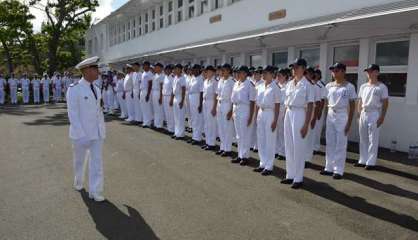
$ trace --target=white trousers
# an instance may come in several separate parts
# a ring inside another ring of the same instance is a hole
[[[348,119],[348,115],[347,111],[340,111],[336,112],[333,110],[329,109],[327,117],[326,128],[326,160],[325,171],[332,172],[338,174],[343,175],[345,165],[347,149],[347,137],[345,134],[345,129]]]
[[[55,88],[54,93],[54,101],[58,102],[57,101],[61,100],[61,94],[62,90],[59,86],[59,88]]]
[[[126,91],[125,98],[127,108],[128,120],[129,121],[134,121],[135,119],[134,102],[134,101],[132,97],[132,91],[128,91],[127,93]]]
[[[49,88],[43,88],[43,100],[45,103],[49,103],[49,99],[50,95],[49,92]]]
[[[212,110],[214,105],[214,101],[213,99],[211,100],[204,100],[203,103],[204,126],[205,137],[205,141],[208,146],[215,146],[216,139],[217,133],[217,125],[216,114],[214,117],[212,114]]]
[[[143,126],[151,126],[151,123],[153,119],[152,104],[152,96],[150,96],[148,103],[146,100],[147,90],[141,90],[140,95],[140,99],[142,114],[143,122]]]
[[[161,128],[163,127],[164,115],[163,104],[161,104],[159,103],[160,95],[160,91],[158,90],[153,90],[152,93],[152,106],[153,112],[154,126],[157,128]]]
[[[278,119],[277,127],[276,134],[277,132],[276,147],[276,152],[274,152],[278,154],[281,156],[285,156],[285,151],[284,132],[284,122],[285,114],[286,110],[285,107],[281,107]]]
[[[123,118],[127,117],[127,108],[125,99],[123,99],[123,92],[117,92],[117,97],[119,104],[121,113],[121,117]]]
[[[23,101],[25,104],[29,102],[29,96],[30,96],[29,92],[29,88],[22,88],[23,100]]]
[[[143,118],[142,117],[142,113],[140,99],[140,91],[134,89],[133,92],[133,98],[134,112],[135,112],[134,116],[134,120],[138,122],[142,122]]]
[[[251,131],[251,139],[250,148],[257,149],[258,149],[258,145],[257,128],[257,119],[252,120],[254,121],[252,125],[252,127],[250,131]]]
[[[34,103],[39,103],[40,101],[40,89],[38,88],[33,88],[33,95]]]
[[[104,98],[104,103],[105,111],[113,112],[114,102],[114,93],[112,89],[109,89],[104,92],[105,93]]]
[[[380,115],[380,113],[376,111],[372,112],[365,112],[363,111],[360,116],[359,125],[360,145],[359,143],[360,156],[359,163],[368,165],[369,166],[375,166],[377,161],[378,150],[379,140],[379,132],[380,128],[377,128],[377,121]]]
[[[167,125],[166,128],[170,133],[174,133],[174,120],[173,107],[171,106],[170,105],[171,96],[169,95],[164,95],[163,98],[163,102],[164,118],[166,122]]]
[[[12,104],[16,104],[17,102],[17,88],[11,88],[10,91],[11,102]]]
[[[313,149],[314,151],[318,151],[320,150],[321,142],[321,136],[324,123],[324,112],[323,112],[320,119],[316,121],[316,124],[314,129],[313,138]]]
[[[4,89],[0,89],[0,104],[4,104],[5,100],[5,93]]]
[[[231,106],[231,102],[222,102],[218,104],[217,116],[218,132],[220,139],[220,150],[227,152],[230,152],[232,149],[232,143],[234,132],[234,124],[231,117],[230,121],[227,119],[227,115],[229,111]]]
[[[89,153],[89,192],[99,194],[103,191],[103,174],[102,151],[103,139],[97,140],[73,140],[73,160],[74,174],[75,176],[74,181],[74,185],[82,185],[84,180],[84,169],[87,153]]]
[[[199,113],[198,109],[200,101],[200,93],[195,93],[197,94],[189,94],[189,102],[190,118],[192,130],[192,139],[196,141],[200,141],[202,140],[203,118],[202,112]],[[202,105],[202,109],[203,111],[203,107]]]
[[[304,167],[307,145],[307,141],[306,137],[302,139],[301,131],[302,127],[303,127],[306,115],[306,110],[303,108],[295,108],[291,109],[287,109],[285,116],[284,125],[285,146],[286,164],[286,179],[293,179],[293,183],[303,182]]]
[[[184,104],[182,108],[181,109],[179,105],[181,100],[174,98],[173,106],[174,120],[175,130],[174,128],[174,133],[176,137],[184,137],[185,133],[185,108]]]
[[[277,136],[277,132],[278,124],[274,131],[272,131],[271,126],[273,122],[274,118],[274,111],[271,109],[266,109],[264,110],[260,109],[257,115],[257,129],[258,147],[258,151],[260,159],[260,163],[259,167],[269,170],[273,170],[275,156],[275,152]],[[282,123],[277,123],[280,124]]]
[[[253,123],[252,122],[250,126],[247,125],[250,112],[250,105],[241,104],[239,105],[235,105],[234,103],[233,111],[233,115],[235,128],[238,147],[238,157],[242,159],[245,159],[250,157],[250,153],[249,153],[251,141],[251,131]]]

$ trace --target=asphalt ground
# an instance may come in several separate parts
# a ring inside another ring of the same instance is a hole
[[[71,145],[68,136],[68,121],[64,104],[44,106],[12,106],[0,107],[0,239],[182,239],[346,239],[418,239],[418,167],[414,162],[403,160],[404,154],[393,155],[378,162],[380,166],[374,172],[352,167],[359,155],[349,152],[344,179],[336,180],[318,174],[324,164],[324,156],[315,155],[313,167],[305,170],[305,184],[303,189],[295,190],[279,183],[285,172],[285,161],[276,161],[273,176],[264,177],[251,171],[257,164],[257,154],[253,153],[250,166],[241,167],[230,163],[228,158],[223,158],[182,141],[175,141],[165,134],[131,125],[112,117],[106,117],[107,137],[104,146],[105,190],[106,203],[95,203],[88,199],[86,191],[78,192],[73,190],[72,155]]]

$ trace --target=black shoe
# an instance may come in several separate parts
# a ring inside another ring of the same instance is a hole
[[[225,152],[225,151],[221,154],[220,155],[220,156],[225,157],[230,157],[231,156],[231,152]]]
[[[323,153],[320,151],[313,151],[313,155],[320,155]]]
[[[215,146],[207,146],[203,149],[207,151],[211,151],[215,150]]]
[[[177,137],[174,135],[172,135],[171,138],[174,139]]]
[[[278,160],[285,160],[287,159],[283,156],[279,155],[278,158]]]
[[[277,154],[275,154],[275,158],[278,158],[280,156]]]
[[[334,173],[336,174],[333,174],[333,179],[338,180],[342,179],[342,175],[338,174]]]
[[[272,174],[272,171],[270,170],[264,169],[261,173],[261,175],[266,176],[268,176]]]
[[[221,155],[225,152],[222,150],[217,151],[215,154],[217,155]]]
[[[254,153],[258,153],[258,149],[254,149],[253,151]]]
[[[365,165],[365,170],[372,171],[370,170],[375,170],[375,166],[367,165],[366,167]]]
[[[238,146],[237,143],[232,143],[233,146],[237,147]]]
[[[310,162],[305,162],[305,168],[312,168],[313,164]]]
[[[141,121],[139,121],[138,124],[141,125],[144,123]]]
[[[199,141],[194,140],[190,143],[193,145],[201,145],[201,142]]]
[[[195,141],[191,139],[189,139],[188,138],[187,143],[193,143]]]
[[[150,128],[150,126],[144,125],[141,127],[145,129],[147,128]]]
[[[208,145],[204,144],[201,146],[201,150],[202,149],[206,150],[206,147],[208,147]]]
[[[303,182],[295,182],[297,183],[293,183],[291,187],[293,189],[298,189],[302,187],[303,186]]]
[[[352,165],[355,167],[366,167],[366,165],[365,164],[357,163],[359,162],[355,163]]]
[[[322,170],[321,172],[320,170],[320,175],[328,176],[332,176],[333,174],[333,172],[325,171],[327,170]]]
[[[232,163],[236,164],[241,162],[241,158],[238,157],[233,159],[232,158],[231,163]]]
[[[244,166],[248,164],[248,159],[244,158],[242,160],[241,158],[240,165],[243,166]]]
[[[292,184],[293,183],[293,179],[283,179],[283,181],[282,179],[280,183],[283,184]]]
[[[258,172],[259,173],[264,171],[264,168],[257,168],[253,169],[254,172]]]
[[[175,140],[185,140],[185,137],[176,137]]]
[[[220,138],[218,137],[216,137],[216,141],[220,141]]]

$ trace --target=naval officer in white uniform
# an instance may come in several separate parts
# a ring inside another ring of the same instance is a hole
[[[77,83],[72,84],[69,88],[67,94],[68,115],[70,123],[69,136],[73,143],[74,171],[75,175],[74,184],[74,188],[79,191],[83,188],[83,167],[88,151],[90,156],[89,163],[89,197],[98,202],[105,200],[102,194],[103,188],[102,146],[105,138],[105,129],[104,118],[101,105],[101,97],[100,89],[92,83],[98,79],[99,72],[98,67],[99,57],[94,57],[84,60],[75,67],[81,71],[83,76],[81,80]]]

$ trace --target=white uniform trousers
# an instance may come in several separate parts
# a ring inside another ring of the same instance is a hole
[[[170,106],[171,95],[164,95],[163,98],[163,102],[164,118],[166,122],[166,128],[170,133],[174,133],[174,119],[173,108],[174,107]]]
[[[235,128],[238,147],[238,157],[242,159],[245,159],[250,157],[250,153],[249,153],[251,141],[251,131],[253,123],[252,122],[250,126],[247,126],[249,116],[250,112],[250,105],[245,104],[242,104],[238,105],[234,105],[233,110],[233,115]]]
[[[29,103],[29,96],[30,96],[29,92],[29,88],[22,88],[23,100],[24,103],[26,103],[24,104]]]
[[[74,184],[79,186],[83,184],[84,178],[84,169],[87,153],[89,153],[89,192],[95,194],[100,194],[103,190],[103,172],[102,155],[102,151],[103,139],[97,140],[73,140],[73,161],[74,173],[75,177],[74,180]]]
[[[127,92],[126,91],[125,98],[127,108],[128,118],[127,120],[130,121],[134,121],[135,119],[134,102],[131,91]]]
[[[111,113],[113,113],[113,107],[114,97],[114,93],[112,89],[109,89],[105,91],[104,102],[105,110]]]
[[[218,132],[220,139],[220,149],[221,151],[230,152],[232,149],[232,143],[234,132],[234,124],[232,118],[229,120],[227,119],[227,115],[229,111],[231,106],[231,102],[222,102],[218,104],[217,115]]]
[[[50,97],[49,92],[49,88],[43,88],[43,100],[45,103],[49,103],[49,99]]]
[[[4,104],[5,100],[5,93],[4,89],[0,89],[0,104]]]
[[[138,122],[142,122],[143,118],[142,117],[142,113],[140,99],[140,91],[134,89],[133,92],[134,96],[133,98],[134,112],[135,112],[134,116],[134,120]]]
[[[272,131],[271,126],[273,122],[274,118],[274,113],[273,109],[259,109],[257,117],[257,129],[258,147],[258,151],[260,159],[260,163],[259,168],[263,168],[267,170],[273,170],[275,156],[275,152],[277,136],[277,130],[278,124],[274,131]]]
[[[54,91],[54,101],[57,102],[61,100],[61,95],[62,89],[60,88],[55,88]]]
[[[302,127],[303,127],[306,115],[306,111],[305,108],[288,108],[285,115],[284,126],[286,167],[286,179],[293,179],[293,183],[303,182],[304,167],[307,145],[308,143],[306,137],[302,139],[301,131]]]
[[[338,174],[343,175],[345,165],[347,149],[347,142],[348,140],[345,134],[345,129],[348,119],[348,114],[346,109],[340,110],[335,110],[329,109],[327,117],[326,138],[326,157],[325,171],[332,172]]]
[[[309,124],[309,129],[306,137],[307,141],[307,145],[305,158],[305,162],[312,162],[313,157],[313,153],[314,137],[314,132],[315,128],[313,129],[312,130]]]
[[[185,116],[186,119],[187,117],[187,127],[190,128],[192,127],[191,120],[190,109],[190,105],[188,97],[188,94],[186,90],[185,102],[184,100]]]
[[[10,94],[11,102],[12,104],[16,104],[17,102],[17,88],[11,88],[10,90]]]
[[[366,112],[362,111],[360,115],[359,124],[359,131],[360,139],[359,148],[360,156],[359,163],[368,165],[369,166],[375,166],[377,161],[378,150],[379,138],[379,132],[380,128],[377,128],[377,121],[380,115],[380,113],[376,111]]]
[[[316,124],[314,129],[313,138],[313,149],[314,151],[318,151],[320,150],[321,142],[321,136],[324,123],[324,114],[323,112],[320,119],[316,121]]]
[[[214,116],[212,115],[212,111],[214,104],[214,100],[212,99],[210,100],[204,100],[203,105],[204,125],[205,139],[206,145],[211,146],[215,146],[216,139],[217,135],[217,122],[216,115]]]
[[[257,128],[257,119],[252,120],[254,121],[252,125],[252,127],[250,131],[251,131],[251,139],[250,148],[257,149],[258,149],[258,145]]]
[[[153,90],[152,93],[152,106],[153,112],[154,126],[157,128],[161,128],[163,127],[164,115],[163,104],[161,104],[159,103],[160,95],[160,91],[158,90]]]
[[[153,120],[152,105],[152,97],[151,95],[148,102],[146,101],[147,91],[148,90],[141,90],[140,95],[140,99],[142,114],[143,122],[143,126],[151,126],[152,120]]]
[[[184,137],[185,133],[185,107],[184,104],[182,108],[181,109],[179,105],[180,101],[175,98],[174,97],[173,105],[174,121],[175,129],[174,133],[176,137]]]
[[[40,89],[38,88],[33,88],[33,95],[34,103],[39,103],[40,101]]]
[[[122,118],[126,118],[127,116],[127,108],[125,99],[123,99],[123,92],[117,92],[117,97],[120,108],[121,115],[119,116]]]
[[[200,114],[198,110],[200,99],[200,93],[197,93],[193,94],[189,94],[189,104],[190,118],[192,130],[192,139],[196,141],[201,141],[202,139],[202,134],[203,116],[201,111]],[[203,111],[203,107],[202,105],[202,109]]]
[[[278,119],[276,134],[277,132],[276,149],[275,153],[279,154],[279,155],[284,157],[285,155],[285,151],[284,132],[284,121],[286,109],[283,107],[281,107]]]

